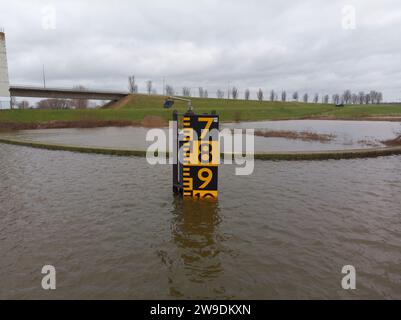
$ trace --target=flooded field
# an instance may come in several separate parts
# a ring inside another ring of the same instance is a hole
[[[255,152],[285,151],[303,151],[334,150],[377,147],[384,146],[381,141],[395,138],[401,131],[401,124],[397,122],[373,121],[339,121],[317,120],[294,120],[292,121],[271,121],[222,124],[222,128],[252,128],[256,130],[285,130],[299,132],[309,132],[334,135],[336,137],[331,141],[327,142],[294,140],[282,138],[268,138],[255,136]],[[150,143],[145,141],[146,134],[149,129],[140,127],[127,127],[121,128],[109,127],[107,128],[83,129],[62,129],[28,130],[15,132],[6,136],[16,137],[27,140],[97,147],[129,148],[141,150],[145,150]]]
[[[235,176],[234,167],[222,164],[220,172],[220,197],[217,203],[184,202],[174,197],[171,188],[171,168],[167,165],[149,166],[145,158],[104,156],[42,150],[0,144],[0,298],[168,298],[243,298],[248,299],[295,298],[401,298],[401,160],[400,156],[361,160],[284,162],[256,161],[254,174],[245,177]],[[108,143],[133,143],[123,139],[111,138],[105,142],[100,135],[94,142],[87,130],[70,130],[63,142]],[[41,267],[46,264],[55,265],[57,272],[57,290],[48,293],[41,289]],[[357,273],[357,289],[352,292],[341,289],[342,267],[349,264],[355,266]],[[116,128],[98,130],[113,133]],[[48,135],[56,140],[59,135]]]

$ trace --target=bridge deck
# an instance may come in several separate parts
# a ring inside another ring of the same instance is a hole
[[[16,97],[46,98],[74,99],[102,100],[118,100],[128,95],[128,92],[119,92],[100,90],[86,90],[72,89],[50,88],[46,88],[23,86],[10,86],[10,95]]]

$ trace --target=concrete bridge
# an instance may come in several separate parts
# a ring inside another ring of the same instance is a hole
[[[103,90],[76,89],[47,88],[24,86],[9,86],[10,97],[20,97],[43,98],[73,99],[103,100],[110,100],[115,101],[119,100],[128,95],[128,92],[119,92]]]
[[[5,109],[11,109],[11,97],[49,98],[62,99],[76,99],[99,100],[107,100],[116,101],[121,99],[128,95],[128,92],[119,92],[104,90],[74,89],[50,88],[23,86],[14,86],[9,84],[7,57],[5,36],[4,31],[0,27],[0,110]]]

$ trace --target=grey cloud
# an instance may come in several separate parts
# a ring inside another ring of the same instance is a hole
[[[125,89],[127,75],[135,73],[144,89],[146,79],[152,79],[160,89],[163,77],[176,88],[204,86],[211,91],[231,85],[254,90],[260,87],[266,89],[331,93],[349,88],[354,91],[375,89],[383,91],[387,100],[395,100],[401,98],[401,55],[401,46],[398,35],[401,25],[401,4],[394,0],[376,1],[372,0],[326,1],[311,0],[307,1],[227,1],[121,1],[1,1],[0,24],[6,28],[11,82],[18,84],[40,84],[42,65],[45,63],[49,86],[70,86],[79,83],[92,87]],[[357,26],[356,30],[343,30],[341,23],[344,4],[354,5],[356,9]],[[43,9],[50,4],[56,9],[56,30],[46,30],[42,29]]]

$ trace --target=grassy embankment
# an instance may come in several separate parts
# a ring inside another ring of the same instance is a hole
[[[205,99],[193,98],[193,105],[196,113],[210,112],[216,110],[222,121],[250,121],[319,118],[336,119],[359,119],[389,117],[397,117],[401,120],[401,105],[351,105],[340,109],[330,104],[311,104],[289,102],[285,103],[279,102],[268,102],[216,99]],[[166,121],[171,118],[171,109],[163,109],[164,98],[160,96],[134,95],[125,104],[109,109],[73,110],[13,110],[0,112],[0,129],[21,129],[55,127],[80,127],[140,124],[146,116],[154,116],[162,118]],[[177,101],[173,108],[181,112],[186,111],[186,102]]]

